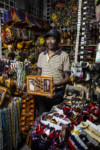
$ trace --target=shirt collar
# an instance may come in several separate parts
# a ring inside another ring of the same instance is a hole
[[[60,49],[54,54],[56,55],[60,55],[62,51],[62,49]],[[48,49],[47,48],[44,52],[44,55],[48,53]]]

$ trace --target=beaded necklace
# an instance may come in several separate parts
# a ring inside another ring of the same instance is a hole
[[[18,122],[18,118],[17,109],[17,105],[16,101],[14,101],[13,106],[14,120],[15,125],[14,123],[15,126],[14,129],[15,127],[15,142],[14,140],[15,144],[15,147],[14,147],[16,150],[18,143],[19,137],[19,133]]]
[[[7,142],[7,147],[9,150],[9,146],[8,148],[9,144],[9,132],[8,134],[9,130],[8,117],[8,109],[7,107],[4,111],[5,116],[5,120],[6,130]]]
[[[1,110],[1,113],[2,123],[4,131],[4,147],[8,146],[7,145],[7,135],[6,137],[7,133],[6,135],[6,130],[5,117],[5,108]]]
[[[21,141],[21,133],[19,125],[20,123],[20,104],[18,98],[16,101],[17,105],[17,109],[18,117],[18,121],[19,133],[19,141]]]
[[[11,111],[10,109],[11,113],[11,121],[12,133],[12,141],[14,147],[15,144],[15,135],[14,122],[13,109],[13,103],[11,103],[9,104]]]
[[[9,138],[8,149],[11,150],[12,150],[12,139],[11,126],[11,111],[9,106],[8,105],[8,110],[7,114],[8,120],[8,132]]]
[[[0,110],[0,150],[3,150],[3,138],[2,127],[2,123],[1,112],[1,108]]]

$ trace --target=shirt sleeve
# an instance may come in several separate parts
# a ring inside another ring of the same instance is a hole
[[[70,62],[69,55],[67,54],[64,59],[63,65],[63,69],[64,73],[69,73],[70,71]]]
[[[42,69],[42,62],[41,55],[40,53],[38,60],[37,67],[38,69]]]

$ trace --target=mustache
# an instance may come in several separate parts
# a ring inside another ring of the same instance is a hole
[[[50,46],[54,46],[56,44],[53,43],[49,43],[46,45]]]

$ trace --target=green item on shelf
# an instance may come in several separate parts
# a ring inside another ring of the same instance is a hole
[[[19,61],[21,60],[21,56],[16,56],[16,60]]]

